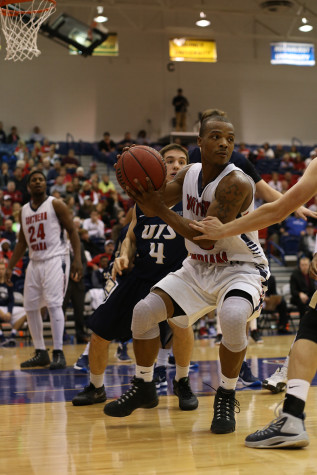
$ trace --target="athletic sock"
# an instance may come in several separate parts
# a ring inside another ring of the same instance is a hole
[[[104,382],[104,373],[100,374],[101,375],[96,375],[90,372],[90,382],[96,387],[94,388],[99,388],[103,386]]]
[[[310,385],[308,381],[303,380],[299,379],[292,379],[287,382],[287,390],[283,407],[283,411],[291,414],[296,417],[300,417],[302,416],[307,398]]]
[[[62,307],[49,307],[48,310],[50,318],[52,333],[53,341],[53,345],[55,350],[63,350],[63,335],[64,331],[65,319]]]
[[[27,311],[27,320],[33,343],[35,349],[45,350],[46,348],[43,335],[43,322],[40,310],[34,310],[30,311]]]
[[[176,364],[176,370],[175,381],[177,382],[181,379],[185,377],[188,377],[189,371],[189,366],[183,367]]]
[[[235,390],[238,379],[238,377],[234,378],[228,378],[221,373],[220,380],[220,385],[223,389],[230,390]]]
[[[146,367],[138,365],[136,365],[136,378],[142,379],[146,382],[150,382],[153,380],[154,366],[155,365],[149,366],[151,367]]]

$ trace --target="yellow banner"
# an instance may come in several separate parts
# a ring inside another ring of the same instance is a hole
[[[169,40],[169,56],[172,61],[204,62],[217,62],[217,57],[216,42],[212,40],[194,39],[188,38],[174,38]]]
[[[97,47],[93,52],[93,56],[117,56],[119,55],[119,51],[118,36],[116,33],[109,33],[107,40]]]

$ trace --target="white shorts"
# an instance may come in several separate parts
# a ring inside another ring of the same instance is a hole
[[[10,318],[10,323],[12,326],[19,320],[24,316],[26,316],[26,312],[24,308],[25,307],[15,306],[14,306],[12,310],[11,319]],[[7,314],[8,311],[8,307],[0,307],[0,310]]]
[[[40,261],[30,260],[26,273],[24,289],[24,306],[26,311],[31,311],[39,309],[45,306],[48,307],[62,307],[64,297],[67,287],[70,268],[70,259],[68,254],[63,256],[57,256],[47,260],[48,261]]]
[[[252,297],[254,312],[248,320],[255,318],[260,315],[265,290],[262,284],[264,284],[270,275],[268,267],[259,270],[254,264],[248,263],[228,265],[210,264],[192,259],[189,257],[183,262],[183,266],[177,271],[169,274],[155,285],[152,289],[159,288],[166,292],[184,311],[186,315],[177,316],[170,320],[179,327],[186,328],[190,326],[200,318],[216,308],[220,311],[225,295],[231,290],[241,290],[246,292]]]

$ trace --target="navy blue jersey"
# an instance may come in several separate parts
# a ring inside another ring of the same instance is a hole
[[[136,206],[137,223],[133,230],[136,237],[136,246],[137,252],[134,262],[135,266],[133,270],[135,276],[144,280],[157,282],[167,274],[180,268],[183,261],[188,256],[183,237],[177,234],[174,230],[158,217],[146,217],[138,206]],[[173,207],[174,211],[182,216],[182,203],[179,203]]]
[[[250,176],[255,183],[258,183],[262,179],[253,165],[246,157],[238,152],[233,151],[229,162],[242,169],[246,174]],[[194,163],[201,162],[201,155],[199,147],[196,147],[189,152],[189,163]]]

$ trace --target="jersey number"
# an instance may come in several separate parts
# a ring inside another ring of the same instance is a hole
[[[164,254],[164,244],[162,243],[155,243],[151,242],[150,245],[150,251],[149,253],[151,257],[156,258],[156,264],[161,264],[165,263],[163,261],[165,257]]]
[[[35,238],[35,228],[34,226],[30,226],[28,229],[28,231],[30,235],[30,243],[32,243],[36,242],[37,239],[44,240],[45,238],[44,224],[42,223],[40,223],[38,227],[37,234]]]

